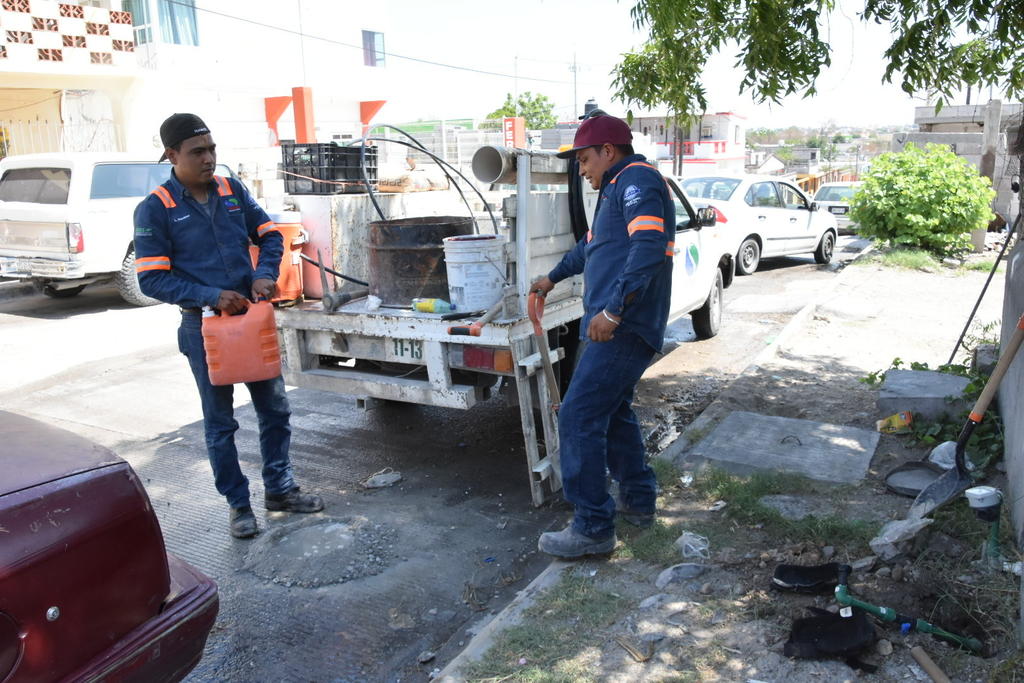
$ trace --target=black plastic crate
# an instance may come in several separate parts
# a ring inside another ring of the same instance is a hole
[[[331,143],[298,143],[287,141],[281,141],[283,171],[286,192],[290,194],[315,194],[360,193],[366,191],[360,168],[360,147],[346,147]],[[366,150],[367,177],[376,190],[377,178],[377,149],[369,146]]]

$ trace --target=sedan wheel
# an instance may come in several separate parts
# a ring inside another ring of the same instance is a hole
[[[831,231],[827,231],[822,237],[814,254],[815,261],[819,264],[827,264],[831,262],[833,255],[835,243],[835,236]]]
[[[759,264],[760,256],[760,247],[755,238],[747,238],[740,246],[737,256],[737,263],[736,270],[739,275],[750,275],[756,271]]]

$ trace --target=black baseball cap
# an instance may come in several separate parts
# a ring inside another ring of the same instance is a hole
[[[166,148],[171,148],[192,137],[209,134],[210,130],[198,116],[188,113],[175,113],[166,119],[160,126],[160,135],[161,141],[165,148],[165,153],[159,158],[161,162],[167,159]]]

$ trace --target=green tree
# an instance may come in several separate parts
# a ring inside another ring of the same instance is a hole
[[[743,74],[740,91],[749,91],[756,101],[780,102],[786,95],[801,94],[806,97],[816,94],[815,79],[832,62],[826,27],[837,0],[637,0],[630,13],[637,28],[650,34],[642,48],[626,55],[613,71],[617,98],[648,109],[666,108],[680,115],[701,114],[708,106],[702,78],[708,58],[722,50],[738,50],[736,66]],[[935,93],[939,107],[965,87],[993,85],[1005,90],[1009,100],[1024,97],[1024,50],[1020,49],[1024,19],[1024,1],[985,2],[977,0],[864,0],[861,21],[888,25],[893,40],[884,55],[887,62],[882,82],[898,81],[905,93]]]
[[[850,219],[859,225],[859,234],[897,245],[919,247],[940,255],[953,255],[967,250],[970,245],[969,233],[973,230],[984,228],[993,217],[990,206],[995,194],[988,179],[979,175],[975,168],[944,145],[928,144],[923,150],[909,143],[902,152],[884,154],[876,158],[864,178],[864,184],[851,200]]]
[[[835,144],[843,144],[848,143],[849,139],[846,135],[840,134],[835,134],[832,138],[831,142]]]
[[[526,121],[526,128],[531,129],[552,128],[558,122],[553,112],[554,105],[547,96],[540,94],[535,95],[528,91],[519,95],[518,100],[514,100],[513,95],[509,92],[502,106],[488,115],[487,119],[497,119],[514,116],[523,116]]]

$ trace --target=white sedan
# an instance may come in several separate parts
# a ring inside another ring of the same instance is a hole
[[[681,185],[696,207],[709,206],[715,210],[718,224],[732,237],[736,245],[736,270],[738,274],[749,275],[756,271],[761,258],[812,252],[817,263],[826,264],[831,261],[838,233],[836,217],[819,209],[794,183],[776,177],[749,175],[717,175],[681,179]]]
[[[848,182],[831,182],[822,184],[815,195],[814,200],[822,210],[827,211],[835,215],[840,233],[845,234],[852,233],[857,225],[850,222],[849,211],[850,201],[855,193],[862,186],[864,182],[850,181]]]

